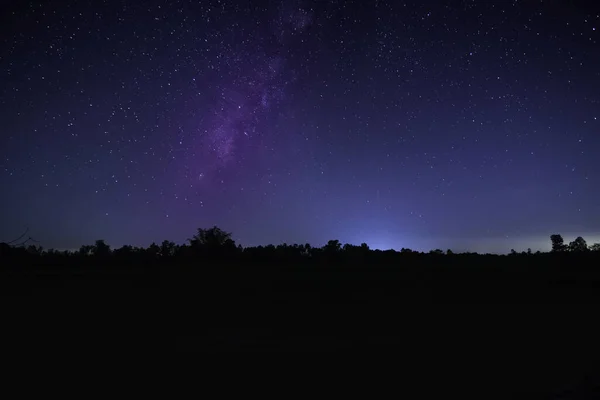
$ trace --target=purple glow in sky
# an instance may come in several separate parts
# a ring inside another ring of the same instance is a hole
[[[11,240],[27,228],[44,247],[75,248],[100,238],[117,247],[123,244],[144,245],[165,239],[183,242],[199,227],[221,226],[241,245],[292,243],[323,244],[330,239],[382,248],[447,249],[496,252],[549,249],[549,234],[562,233],[566,240],[581,235],[591,243],[600,240],[599,162],[600,140],[600,7],[592,2],[488,1],[484,2],[298,1],[240,3],[224,1],[153,1],[130,4],[109,0],[102,2],[81,1],[76,4],[13,2],[5,7],[0,46],[0,184],[1,188],[0,240]]]

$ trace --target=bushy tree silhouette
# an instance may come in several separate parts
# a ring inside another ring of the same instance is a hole
[[[552,248],[553,253],[554,252],[561,252],[567,250],[563,237],[559,234],[554,234],[550,236]]]
[[[588,251],[588,247],[586,241],[580,236],[570,243],[568,249],[573,252],[583,252]]]
[[[155,258],[159,256],[161,252],[161,248],[155,243],[153,241],[146,251],[147,254],[151,257]]]
[[[92,249],[93,251],[94,246],[88,245],[82,245],[77,253],[82,256],[87,256],[92,254]]]
[[[231,238],[231,233],[226,232],[222,230],[215,225],[214,227],[207,229],[198,228],[197,232],[189,241],[191,246],[197,247],[212,248],[231,247],[231,245],[235,245],[235,243]]]
[[[91,249],[92,254],[99,257],[106,257],[111,254],[110,245],[106,244],[104,240],[96,240],[95,244]]]
[[[134,253],[134,250],[132,246],[128,245],[123,245],[122,247],[114,250],[113,253],[116,256],[123,258],[127,258],[131,257]]]
[[[177,248],[176,244],[171,241],[165,240],[161,243],[160,250],[160,255],[163,257],[170,257],[176,254]]]
[[[339,240],[329,240],[325,246],[323,248],[324,251],[330,253],[337,253],[341,251],[342,250],[342,246]]]
[[[194,236],[189,239],[189,254],[193,256],[199,256],[212,258],[219,257],[230,257],[237,254],[237,248],[235,242],[231,237],[231,233],[225,231],[214,225],[212,228],[206,229],[199,228]],[[271,253],[273,254],[275,250],[275,246],[272,246]]]

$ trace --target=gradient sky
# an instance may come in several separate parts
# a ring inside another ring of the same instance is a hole
[[[446,249],[499,252],[549,248],[549,234],[561,232],[567,241],[580,234],[591,243],[600,239],[600,5],[592,1],[305,1],[106,1],[16,2],[2,5],[0,31],[0,240],[12,240],[26,230],[46,248],[75,248],[102,238],[116,248],[126,243],[143,246],[166,239],[182,243],[200,227],[216,225],[233,233],[233,238],[243,245],[294,243],[323,244],[330,239],[382,248]]]

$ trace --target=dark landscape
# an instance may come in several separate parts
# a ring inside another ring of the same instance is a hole
[[[600,294],[600,252],[557,242],[552,253],[515,253],[507,255],[456,254],[439,250],[426,253],[370,250],[367,245],[353,246],[331,241],[322,248],[292,245],[238,248],[227,233],[215,227],[200,231],[188,244],[180,246],[168,241],[144,249],[127,246],[114,250],[102,241],[71,253],[1,245],[3,303],[6,308],[4,350],[26,353],[36,351],[133,353],[222,352],[345,352],[402,358],[401,364],[432,377],[441,371],[456,384],[464,371],[479,384],[501,385],[496,393],[529,393],[532,397],[567,392],[573,398],[595,394],[600,331],[597,316]]]

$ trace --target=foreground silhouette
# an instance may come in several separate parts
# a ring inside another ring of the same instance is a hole
[[[551,235],[552,252],[514,252],[504,256],[436,250],[424,253],[409,250],[381,251],[331,240],[323,247],[284,244],[244,248],[236,245],[230,234],[216,227],[200,230],[182,246],[169,241],[143,248],[124,246],[113,251],[102,239],[75,252],[44,251],[41,247],[0,244],[1,288],[10,310],[4,321],[10,338],[7,342],[17,350],[40,349],[123,351],[139,350],[157,352],[184,351],[372,351],[380,353],[401,352],[398,362],[409,363],[413,371],[422,364],[430,375],[435,367],[456,382],[460,365],[471,365],[469,380],[488,387],[500,381],[507,393],[528,393],[527,398],[573,391],[584,386],[587,394],[597,368],[600,331],[596,320],[600,293],[600,251],[580,237],[566,246],[560,235]]]
[[[580,236],[567,246],[560,234],[550,235],[552,251],[547,253],[529,251],[518,253],[511,249],[510,257],[488,254],[467,253],[457,254],[449,250],[445,251],[438,249],[425,253],[403,248],[399,251],[391,250],[371,250],[365,242],[360,245],[342,244],[337,240],[331,240],[322,247],[313,247],[309,244],[286,244],[249,247],[236,246],[231,234],[215,226],[208,229],[199,229],[187,243],[179,245],[165,239],[160,245],[153,243],[147,248],[126,245],[114,250],[103,240],[97,240],[94,245],[83,245],[77,252],[45,250],[40,246],[15,246],[0,242],[0,256],[6,266],[20,268],[46,265],[61,268],[70,267],[82,270],[90,266],[111,268],[118,267],[122,270],[167,266],[171,267],[196,265],[210,268],[225,264],[230,266],[249,265],[288,267],[298,265],[308,266],[325,265],[330,267],[355,266],[371,267],[400,265],[404,267],[425,264],[468,267],[485,264],[510,268],[515,265],[526,264],[530,266],[543,265],[545,269],[535,272],[543,275],[555,270],[549,266],[559,267],[565,262],[575,261],[584,265],[597,260],[600,253],[600,242],[588,247],[587,242]]]

